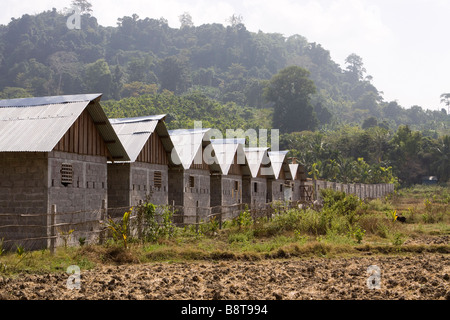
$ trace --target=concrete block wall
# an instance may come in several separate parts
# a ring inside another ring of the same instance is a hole
[[[184,170],[173,169],[169,169],[168,176],[169,190],[168,191],[169,204],[173,204],[177,206],[183,206],[183,197],[185,188],[184,175]]]
[[[6,226],[15,225],[20,226],[35,225],[43,227],[16,227],[0,228],[0,239],[4,237],[6,249],[15,249],[18,244],[24,245],[26,249],[32,249],[39,248],[46,245],[46,240],[41,240],[21,242],[20,239],[45,237],[47,233],[47,218],[45,215],[47,211],[48,196],[47,187],[48,161],[46,153],[0,153],[0,214],[11,214],[0,218],[0,226]],[[26,216],[31,214],[40,216]]]
[[[131,205],[135,206],[142,202],[145,202],[147,196],[150,196],[150,201],[156,205],[164,205],[168,204],[168,166],[164,165],[151,164],[136,162],[131,165]],[[161,172],[161,186],[156,188],[155,184],[155,172]]]
[[[298,201],[302,200],[301,197],[301,190],[302,182],[300,181],[294,181],[291,186],[292,186],[292,197],[291,201]]]
[[[251,180],[250,189],[251,199],[250,203],[249,203],[252,208],[257,208],[263,206],[264,206],[267,201],[267,180],[264,178],[252,178]],[[255,186],[256,184],[256,188],[255,190]]]
[[[131,185],[131,167],[130,163],[108,163],[108,208],[118,208],[127,207],[131,206],[131,197],[130,193]]]
[[[70,225],[56,227],[54,231],[58,237],[56,246],[60,246],[64,243],[62,233],[74,228],[75,232],[69,238],[69,245],[77,244],[80,237],[85,237],[88,242],[92,241],[99,236],[91,232],[100,229],[99,221],[105,218],[102,214],[102,209],[107,206],[108,189],[107,158],[100,156],[91,156],[55,151],[48,154],[48,166],[48,213],[52,214],[52,206],[56,205],[56,214],[54,218],[54,224],[68,224]],[[73,183],[65,186],[61,182],[61,169],[63,163],[72,165],[73,171]],[[48,225],[52,224],[50,215],[48,218]],[[51,233],[49,230],[48,234],[50,237]]]
[[[106,157],[80,155],[72,153],[58,152],[49,152],[48,165],[49,169],[48,176],[49,193],[48,202],[49,211],[51,206],[56,204],[58,212],[68,212],[83,211],[100,210],[104,201],[108,199],[107,182],[108,178],[107,171],[107,161]],[[61,169],[63,163],[71,164],[73,169],[73,183],[65,186],[61,182]]]
[[[285,188],[284,183],[286,181],[279,179],[267,179],[267,184],[268,202],[279,201],[284,201],[284,195],[285,197],[284,190]]]
[[[199,212],[201,219],[206,219],[206,216],[209,214],[208,209],[203,208],[210,208],[210,174],[208,170],[192,169],[185,170],[171,169],[169,172],[169,203],[184,207],[184,215],[191,216],[195,216]],[[191,176],[194,180],[194,187],[190,187]]]
[[[210,195],[210,203],[212,207],[220,206],[222,205],[223,189],[222,182],[222,178],[223,176],[219,174],[215,174],[210,176],[210,188],[211,186]]]
[[[0,153],[0,213],[43,213],[47,212],[47,189],[48,183],[47,179],[48,165],[47,153]]]
[[[222,206],[229,206],[237,204],[242,203],[242,176],[236,175],[227,175],[222,177]],[[211,190],[213,190],[213,185],[211,185]],[[237,190],[236,188],[237,185]]]
[[[252,180],[251,177],[247,176],[244,176],[242,179],[242,202],[249,205],[252,203],[251,180]]]
[[[210,180],[210,186],[211,190],[210,199],[210,203],[211,207],[222,206],[231,206],[237,204],[242,203],[242,177],[237,175],[211,175]]]
[[[107,198],[107,170],[106,157],[87,156],[61,152],[51,152],[49,153],[0,153],[0,213],[17,214],[17,216],[10,216],[0,220],[0,224],[24,226],[19,228],[0,229],[0,236],[8,240],[48,237],[51,233],[50,224],[58,224],[80,222],[87,218],[81,212],[91,212],[92,220],[98,222],[101,218],[101,208]],[[63,164],[72,164],[72,183],[65,185],[61,183],[61,169]],[[36,249],[47,247],[48,242],[45,238],[41,240],[23,241],[19,242],[28,249]],[[53,222],[50,217],[52,205],[56,206],[57,213],[77,212],[70,217],[66,215],[56,214]],[[92,226],[77,226],[77,231],[93,231]],[[63,232],[76,227],[67,226],[57,228],[56,233]],[[36,214],[37,216],[25,217],[20,214]],[[41,226],[43,227],[26,227],[27,225]],[[75,234],[71,238],[78,238]]]

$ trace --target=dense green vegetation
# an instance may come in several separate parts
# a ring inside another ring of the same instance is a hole
[[[355,196],[329,190],[323,189],[324,209],[317,211],[309,208],[304,210],[284,208],[280,206],[271,217],[253,215],[247,210],[242,211],[238,217],[223,223],[221,228],[216,220],[204,221],[197,229],[193,226],[177,227],[170,222],[171,210],[163,210],[161,222],[156,222],[155,207],[150,204],[145,204],[138,208],[138,215],[142,215],[145,227],[140,237],[132,237],[126,232],[127,237],[113,235],[103,244],[89,244],[79,241],[79,246],[57,248],[55,255],[51,255],[49,250],[5,252],[0,244],[0,275],[12,275],[24,272],[63,272],[74,263],[84,269],[91,269],[98,265],[140,263],[160,261],[237,260],[258,260],[297,257],[320,257],[357,256],[369,251],[373,254],[400,254],[429,252],[448,253],[449,249],[447,238],[450,233],[449,224],[449,207],[450,195],[447,188],[436,186],[417,186],[410,189],[404,189],[389,198],[362,202]],[[402,223],[395,219],[396,214],[406,217],[406,223]],[[126,220],[127,227],[121,230],[130,230],[134,225],[130,221]]]
[[[332,60],[329,52],[319,44],[309,41],[301,35],[286,37],[277,33],[252,32],[247,30],[240,17],[232,16],[227,26],[218,23],[195,26],[188,12],[180,16],[181,28],[170,28],[166,19],[140,18],[137,14],[117,19],[117,27],[102,27],[90,13],[90,4],[83,0],[75,1],[84,6],[80,30],[71,30],[65,25],[69,14],[54,9],[34,15],[24,15],[6,25],[0,25],[0,99],[21,97],[102,92],[105,109],[109,117],[129,117],[153,114],[167,114],[167,124],[171,129],[192,127],[194,121],[203,121],[203,126],[219,129],[225,134],[226,129],[280,129],[282,134],[281,148],[292,150],[292,154],[305,164],[312,176],[345,182],[358,181],[365,182],[398,181],[403,184],[419,183],[422,175],[437,175],[442,183],[449,179],[450,142],[449,133],[450,118],[445,109],[438,111],[426,110],[419,106],[404,108],[394,101],[384,101],[382,93],[372,84],[361,57],[353,53],[348,55],[343,68]],[[443,107],[449,105],[449,94],[442,94]]]

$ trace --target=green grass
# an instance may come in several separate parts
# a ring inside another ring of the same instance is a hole
[[[446,244],[428,244],[419,240],[423,238],[450,236],[450,223],[448,198],[448,190],[441,187],[419,187],[401,190],[395,197],[367,202],[359,202],[340,194],[334,194],[322,211],[290,209],[280,213],[271,219],[261,218],[254,221],[249,219],[248,212],[244,212],[238,219],[224,223],[220,231],[214,223],[202,225],[198,234],[193,227],[179,228],[169,237],[165,236],[153,242],[145,242],[131,239],[127,249],[110,239],[103,245],[86,245],[82,247],[58,248],[53,256],[48,250],[29,252],[25,251],[21,256],[14,252],[3,252],[0,256],[0,274],[13,275],[24,272],[33,273],[63,272],[71,265],[77,265],[82,269],[92,269],[98,265],[112,264],[199,261],[279,259],[293,257],[331,257],[360,255],[369,252],[376,254],[412,254],[424,252],[450,253],[450,245]],[[393,209],[408,218],[404,224],[394,220],[388,215]],[[408,244],[406,240],[414,240],[417,244]]]

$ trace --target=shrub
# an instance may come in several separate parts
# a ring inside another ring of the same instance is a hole
[[[275,228],[279,231],[290,231],[295,230],[299,223],[301,218],[301,214],[299,210],[295,209],[290,209],[285,212],[280,214],[275,215],[272,221],[272,222],[275,226]]]
[[[149,202],[146,202],[137,207],[138,220],[142,221],[143,227],[143,238],[150,242],[157,242],[161,238],[169,238],[174,236],[175,232],[175,227],[172,221],[173,214],[169,206],[157,206]],[[158,223],[158,217],[162,221]],[[159,210],[160,214],[157,214]]]
[[[212,216],[214,217],[211,217],[208,223],[204,223],[200,224],[200,233],[202,234],[209,235],[213,235],[217,233],[219,229],[219,222],[216,216]]]
[[[363,239],[364,236],[366,232],[364,229],[362,229],[358,226],[352,231],[352,235],[356,240],[359,245]]]
[[[232,233],[228,235],[228,241],[230,244],[236,242],[242,243],[243,242],[247,242],[253,238],[253,234],[252,232],[248,232],[242,233],[238,232],[240,233]]]
[[[80,237],[78,240],[79,244],[81,247],[85,245],[86,241],[86,237]]]
[[[357,196],[350,194],[345,194],[344,192],[336,191],[329,189],[322,189],[321,194],[323,199],[324,209],[329,209],[336,214],[341,215],[353,216],[358,208],[361,204],[361,200]],[[355,221],[351,221],[352,224]]]
[[[241,227],[245,227],[249,226],[253,224],[253,220],[250,212],[248,208],[248,206],[246,206],[244,210],[239,215],[239,216],[234,219],[234,223],[238,225],[239,229],[241,229]]]
[[[406,236],[403,234],[399,232],[396,232],[392,237],[392,244],[397,246],[401,245],[405,242]]]

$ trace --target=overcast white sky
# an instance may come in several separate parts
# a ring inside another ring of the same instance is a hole
[[[355,53],[362,57],[368,75],[372,76],[374,85],[383,92],[385,101],[397,100],[400,105],[408,108],[414,105],[419,105],[427,109],[440,110],[444,105],[440,103],[440,94],[450,92],[450,51],[449,30],[450,0],[275,0],[155,0],[151,1],[133,0],[89,0],[93,5],[93,14],[98,20],[99,24],[115,26],[118,17],[128,16],[137,13],[140,18],[166,18],[172,28],[179,27],[178,17],[184,12],[189,12],[196,26],[206,23],[217,23],[228,24],[227,19],[234,14],[241,15],[248,30],[254,32],[258,31],[282,33],[285,37],[295,34],[299,34],[307,38],[309,42],[317,42],[330,52],[333,60],[343,67],[345,58],[351,53]],[[38,13],[55,7],[59,10],[70,6],[71,0],[0,0],[0,24],[7,24],[13,16],[17,18],[26,13],[31,14]]]

